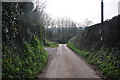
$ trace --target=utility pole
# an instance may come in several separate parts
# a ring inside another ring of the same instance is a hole
[[[118,3],[118,15],[120,15],[120,0]]]
[[[101,41],[103,42],[104,37],[102,36],[104,36],[103,32],[104,33],[103,29],[104,25],[104,5],[103,0],[101,0],[101,22],[102,26],[101,31]]]
[[[104,20],[104,16],[103,7],[104,7],[103,0],[101,0],[101,22],[102,24]]]

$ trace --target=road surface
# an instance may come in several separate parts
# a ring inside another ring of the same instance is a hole
[[[51,56],[52,59],[51,60],[49,63],[48,68],[47,68],[45,73],[44,74],[44,78],[100,78],[90,66],[82,59],[78,56],[73,53],[66,45],[67,44],[58,44],[60,45],[56,48],[46,48],[46,49]]]

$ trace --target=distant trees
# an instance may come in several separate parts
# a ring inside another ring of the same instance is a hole
[[[88,27],[92,25],[94,23],[92,21],[86,18],[82,25],[85,27]]]
[[[50,23],[49,27],[48,27],[45,29],[46,33],[46,38],[49,40],[61,43],[65,43],[71,38],[78,34],[83,28],[82,29],[81,25],[79,25],[71,20],[66,18],[65,19],[53,20],[50,21]]]

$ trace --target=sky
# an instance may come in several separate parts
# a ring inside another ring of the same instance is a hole
[[[84,22],[86,18],[92,21],[94,24],[102,22],[101,21],[101,0],[46,0],[46,8],[45,10],[48,15],[52,18],[54,19],[65,18],[65,17],[69,18],[74,21],[78,23],[80,23]],[[120,0],[104,0],[104,20],[109,19],[110,19],[115,16],[118,15],[118,3]]]

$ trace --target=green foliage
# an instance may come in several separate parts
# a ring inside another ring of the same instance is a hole
[[[78,49],[76,49],[78,48],[74,46],[74,43],[73,45],[70,41],[67,45],[70,49],[84,57],[89,61],[87,62],[89,62],[94,65],[95,65],[97,69],[101,72],[101,74],[105,75],[106,78],[110,79],[114,79],[115,77],[116,80],[120,80],[120,60],[116,58],[116,57],[112,55],[112,50],[111,52],[106,49],[103,49],[103,48],[97,52],[92,52],[82,51]]]
[[[46,43],[45,47],[52,47],[50,48],[58,47],[58,43],[49,41],[46,41]]]
[[[34,7],[32,2],[21,2],[23,3],[15,2],[3,2],[2,5],[2,43],[2,74],[3,78],[18,78],[22,79],[27,78],[34,78],[38,76],[41,72],[47,61],[48,55],[46,51],[44,50],[43,41],[43,31],[45,23],[44,18],[41,19],[40,16],[44,17],[43,14],[43,12],[38,12],[37,8],[33,11],[32,11]],[[43,23],[40,23],[41,22]]]
[[[33,44],[32,45],[26,42],[24,43],[25,49],[23,51],[19,50],[21,48],[17,47],[16,50],[12,50],[10,46],[5,46],[5,43],[3,46],[3,78],[34,78],[38,76],[41,71],[42,73],[42,70],[45,65],[47,61],[48,56],[47,52],[43,49],[43,46],[41,46],[40,42],[35,36],[34,40],[34,44]],[[34,45],[34,47],[32,46]]]

